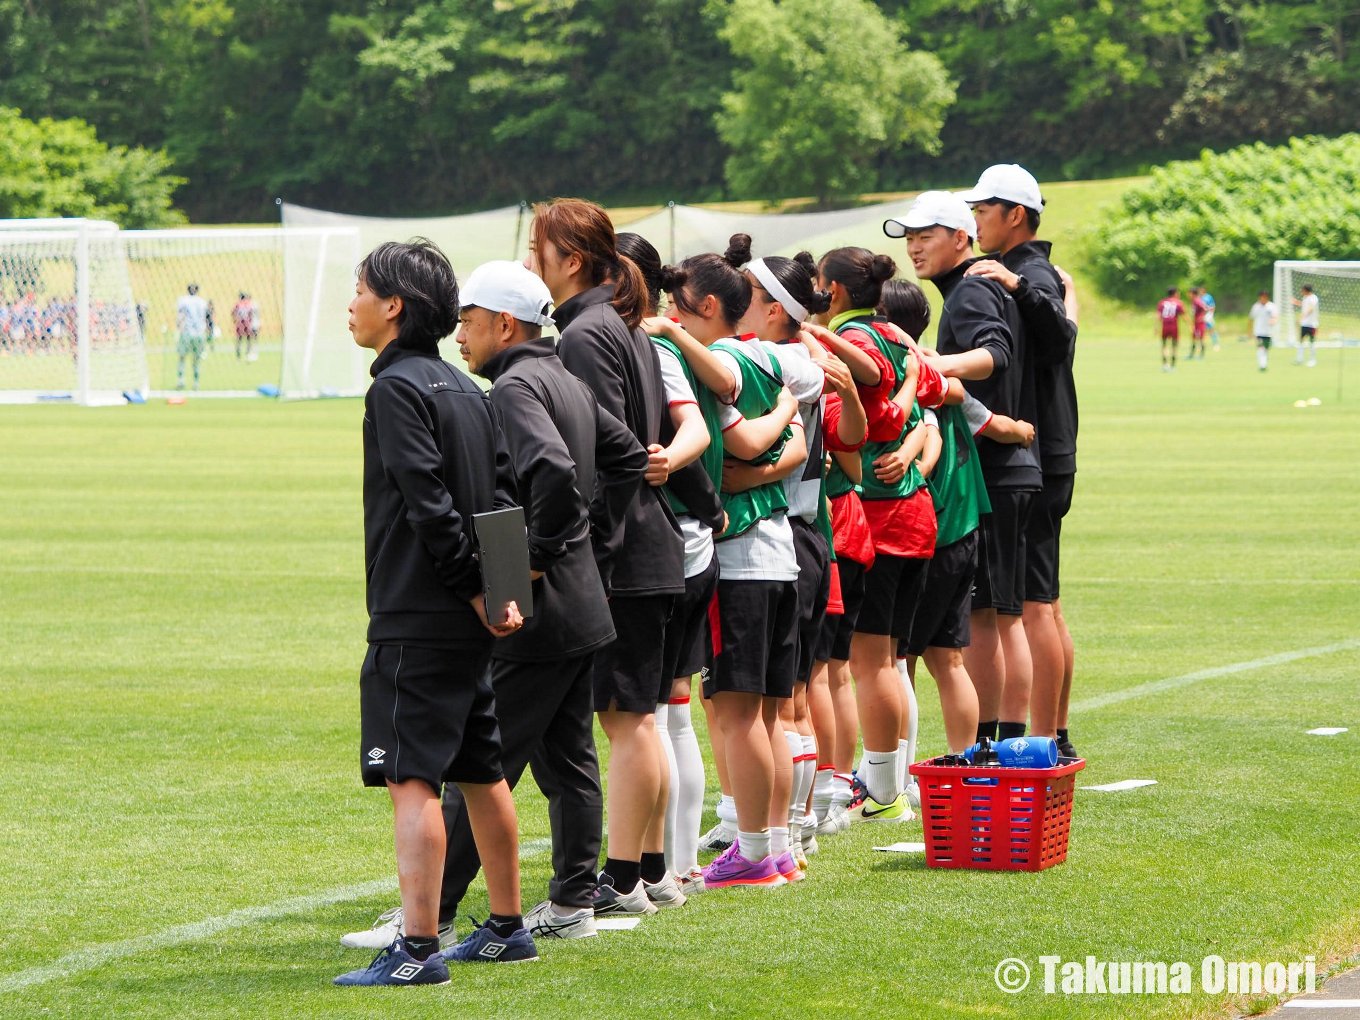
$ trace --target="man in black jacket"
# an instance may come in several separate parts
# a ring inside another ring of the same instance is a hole
[[[367,967],[338,977],[337,985],[441,984],[449,980],[446,961],[476,959],[506,962],[537,958],[521,916],[516,813],[502,770],[494,701],[485,666],[495,639],[515,632],[523,622],[512,602],[503,620],[489,620],[469,530],[470,514],[514,506],[511,463],[489,401],[469,378],[438,357],[438,340],[452,331],[458,290],[448,260],[432,244],[382,244],[362,262],[349,325],[358,345],[377,352],[365,405],[363,490],[369,650],[361,674],[361,770],[365,786],[387,786],[394,806],[395,842],[406,930]],[[491,921],[459,945],[440,953],[437,916],[446,836],[439,811],[439,791],[445,783],[457,783],[473,818],[486,868]]]
[[[934,363],[943,374],[963,379],[967,391],[994,412],[1033,422],[1035,416],[1032,374],[1017,304],[996,280],[966,274],[974,262],[971,239],[976,229],[971,211],[962,199],[947,192],[925,192],[897,223],[906,232],[907,248],[918,278],[931,278],[945,299],[938,326],[936,350],[942,355]],[[978,456],[992,511],[984,516],[979,531],[979,556],[970,621],[971,643],[964,653],[966,668],[978,691],[980,717],[979,736],[1018,736],[1024,733],[1030,691],[1030,658],[1022,620],[1025,568],[1025,535],[1032,499],[1043,485],[1037,449],[977,438]]]
[[[603,805],[593,729],[593,667],[597,651],[614,641],[615,633],[597,559],[607,574],[624,516],[647,472],[648,454],[624,425],[598,405],[589,388],[563,368],[551,339],[540,338],[552,298],[542,280],[518,262],[491,262],[474,271],[461,291],[459,347],[470,370],[494,382],[490,397],[505,434],[527,518],[530,564],[534,581],[534,612],[520,632],[498,642],[492,654],[491,678],[497,700],[505,772],[513,789],[528,763],[549,802],[554,870],[548,897],[528,914],[529,931],[538,937],[579,938],[595,934],[593,899],[602,833]],[[467,815],[457,791],[449,791],[443,804],[450,834],[441,904],[441,923],[450,923],[479,863]]]
[[[980,248],[997,256],[974,263],[967,272],[997,281],[1012,295],[1020,311],[1033,364],[1037,415],[1036,423],[1043,473],[1043,490],[1035,498],[1026,535],[1026,570],[1023,620],[1034,666],[1030,706],[1031,728],[1035,734],[1059,738],[1067,755],[1072,749],[1066,733],[1058,731],[1059,709],[1064,673],[1064,651],[1054,606],[1059,597],[1059,543],[1062,520],[1071,504],[1076,466],[1077,401],[1072,368],[1078,327],[1067,315],[1064,284],[1050,260],[1051,243],[1035,239],[1044,205],[1036,179],[1017,165],[997,165],[984,170],[975,189],[962,197],[973,204]]]

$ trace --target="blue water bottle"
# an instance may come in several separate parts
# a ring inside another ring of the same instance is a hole
[[[990,745],[990,749],[994,751],[997,764],[1003,767],[1038,768],[1051,768],[1057,766],[1058,756],[1056,741],[1047,737],[1032,736],[1005,739]],[[963,753],[972,762],[982,744],[976,744]]]

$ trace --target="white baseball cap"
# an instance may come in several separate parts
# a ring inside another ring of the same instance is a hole
[[[972,240],[976,238],[976,221],[968,205],[962,198],[948,191],[936,190],[920,193],[904,215],[886,220],[882,227],[887,236],[897,238],[904,237],[908,229],[923,229],[938,225],[953,230],[964,229]]]
[[[983,171],[975,188],[961,194],[960,198],[969,203],[1002,200],[1041,212],[1045,204],[1036,178],[1028,171],[1017,164],[996,164]]]
[[[504,312],[521,321],[543,326],[554,323],[548,311],[552,304],[551,294],[542,279],[518,261],[491,261],[478,266],[470,275],[460,289],[459,302],[462,308],[474,306],[494,312]]]

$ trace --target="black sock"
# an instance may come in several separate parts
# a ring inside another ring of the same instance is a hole
[[[998,739],[1002,740],[1021,737],[1025,736],[1026,726],[1025,722],[1010,722],[1002,721],[998,723],[997,733]]]
[[[406,952],[417,961],[424,961],[440,949],[438,935],[423,937],[406,935],[403,939]]]
[[[991,741],[995,742],[997,738],[997,734],[998,720],[979,722],[977,733],[977,742],[980,743],[985,736]]]
[[[643,852],[641,856],[640,869],[640,876],[643,881],[649,884],[654,884],[663,880],[667,873],[664,852],[653,853]]]
[[[1057,741],[1059,744],[1068,743],[1069,741],[1068,728],[1057,728]]]
[[[640,879],[640,862],[634,861],[624,861],[607,857],[601,877],[602,882],[606,880],[619,892],[625,894],[631,892],[635,887]]]
[[[486,925],[495,935],[501,938],[508,938],[524,926],[522,915],[504,915],[491,913]]]

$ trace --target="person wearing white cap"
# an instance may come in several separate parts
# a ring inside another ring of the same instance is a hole
[[[600,569],[606,572],[624,513],[643,481],[649,463],[646,451],[624,424],[599,406],[590,389],[561,365],[552,338],[541,338],[541,327],[550,323],[551,295],[541,278],[516,261],[487,262],[473,272],[460,292],[460,350],[470,370],[494,382],[489,397],[506,439],[526,516],[535,608],[522,631],[494,647],[489,675],[496,693],[505,772],[512,789],[529,763],[550,805],[554,873],[547,898],[526,915],[525,924],[535,937],[580,938],[595,933],[593,902],[602,829],[602,795],[593,732],[593,669],[596,652],[616,639]],[[449,834],[440,921],[450,924],[479,862],[460,797],[448,796],[443,804]]]
[[[1051,244],[1036,238],[1044,203],[1035,177],[1015,164],[987,167],[975,188],[961,197],[972,204],[981,249],[997,256],[974,264],[968,273],[996,279],[1011,294],[1019,308],[1026,335],[1026,349],[1033,368],[1037,434],[1044,488],[1035,498],[1026,534],[1023,621],[1034,667],[1027,707],[1018,690],[1003,692],[1000,714],[1002,728],[1015,719],[1023,722],[1026,706],[1034,734],[1058,738],[1059,707],[1064,671],[1063,645],[1053,605],[1059,597],[1059,542],[1062,520],[1071,505],[1074,481],[1078,407],[1072,368],[1078,327],[1067,317],[1064,284],[1051,261]]]
[[[936,336],[940,356],[933,365],[946,375],[962,379],[969,394],[996,413],[1032,421],[1032,386],[1028,386],[1023,328],[1016,303],[997,280],[966,273],[979,260],[971,254],[977,224],[963,197],[937,190],[921,194],[907,213],[884,224],[888,236],[906,236],[908,253],[918,277],[932,280],[945,298]],[[1028,697],[1029,655],[1022,625],[1024,532],[1033,495],[1043,484],[1036,450],[980,437],[976,443],[991,512],[984,515],[978,534],[978,560],[963,662],[978,691],[981,719],[977,735],[995,738],[1000,698],[1007,678]]]

